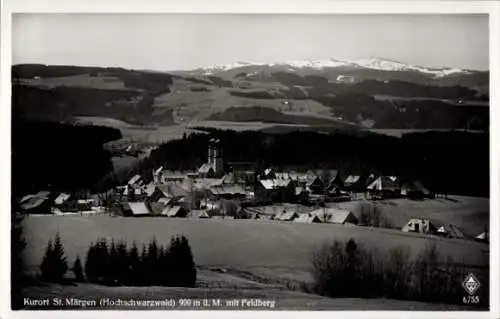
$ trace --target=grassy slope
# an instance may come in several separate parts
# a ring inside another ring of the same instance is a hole
[[[319,115],[328,117],[330,114],[330,109],[317,102],[310,100],[297,100],[285,99],[291,102],[289,106],[282,104],[282,99],[254,99],[235,96],[230,95],[229,91],[235,89],[195,83],[174,77],[174,82],[171,88],[171,93],[158,96],[155,100],[154,106],[160,108],[167,108],[175,110],[174,115],[177,123],[203,120],[215,113],[221,112],[231,107],[238,107],[259,106],[268,107],[278,111],[289,112],[298,115]],[[278,83],[256,83],[258,89],[265,90],[284,89],[285,87]],[[203,86],[210,91],[192,92],[190,88],[198,88]]]
[[[351,226],[324,224],[298,224],[283,222],[244,220],[211,220],[148,218],[139,219],[102,216],[87,217],[51,216],[30,216],[25,221],[25,234],[28,244],[26,251],[27,264],[36,265],[40,263],[48,240],[58,231],[63,239],[69,262],[73,261],[77,254],[85,256],[89,244],[99,236],[118,239],[124,238],[131,244],[135,239],[138,243],[147,242],[154,234],[160,243],[168,243],[171,235],[183,233],[189,238],[197,264],[204,265],[216,265],[251,271],[257,275],[272,278],[292,278],[305,281],[309,280],[310,257],[314,248],[326,242],[330,242],[335,239],[346,240],[352,237],[364,245],[378,249],[382,252],[399,245],[408,246],[415,254],[429,243],[434,243],[443,255],[451,255],[456,261],[474,265],[488,265],[487,245],[459,240],[431,239],[422,235],[404,233],[396,230],[383,230]]]
[[[400,228],[404,226],[410,217],[424,216],[429,217],[441,223],[450,223],[462,228],[467,234],[476,235],[484,231],[484,227],[489,226],[489,198],[483,198],[460,196],[449,196],[449,199],[437,199],[421,201],[413,201],[405,199],[400,199],[386,200],[374,202],[379,206],[384,214],[393,222],[396,227]],[[359,202],[346,202],[336,204],[338,207],[347,209],[356,213],[356,207]]]

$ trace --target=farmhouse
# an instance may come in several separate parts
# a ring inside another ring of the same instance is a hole
[[[489,243],[489,233],[486,231],[474,237],[474,240],[477,241],[482,242]]]
[[[296,217],[293,221],[297,223],[321,223],[321,222],[320,218],[316,215],[313,215],[305,213],[304,214],[300,214],[297,218]]]
[[[210,187],[209,191],[215,198],[234,199],[241,199],[245,197],[245,192],[243,188],[239,185],[216,185],[218,186],[214,186]]]
[[[22,212],[29,214],[51,214],[51,202],[49,196],[44,193],[40,192],[40,193],[33,195],[28,195],[22,198],[19,206]]]
[[[398,197],[401,192],[400,181],[399,177],[395,176],[380,176],[367,186],[369,193],[372,198],[385,198]]]
[[[437,232],[437,229],[435,225],[429,218],[421,217],[419,218],[411,218],[407,223],[402,229],[403,232],[430,233],[433,234]]]
[[[460,228],[452,224],[445,224],[438,228],[436,233],[445,237],[450,238],[466,239],[467,237],[466,236]]]
[[[312,215],[318,217],[320,221],[325,223],[348,224],[357,224],[358,221],[354,214],[350,211],[333,208],[321,208],[309,213]]]
[[[271,180],[267,179],[265,180],[260,180],[257,184],[255,188],[255,196],[260,199],[270,199],[276,202],[283,202],[292,201],[295,197],[295,183],[290,179],[275,179]]]

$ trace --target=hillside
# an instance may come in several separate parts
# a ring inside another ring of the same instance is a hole
[[[67,121],[76,116],[105,117],[123,121],[130,124],[151,126],[190,125],[206,120],[289,123],[312,126],[339,125],[348,128],[354,125],[365,128],[382,129],[464,129],[487,130],[489,126],[488,92],[483,89],[488,86],[488,72],[447,68],[440,69],[411,66],[392,61],[372,59],[353,62],[332,60],[324,61],[293,61],[289,63],[262,64],[238,63],[196,70],[167,73],[129,70],[118,68],[30,65],[18,65],[13,67],[13,108],[28,118],[56,121]]]

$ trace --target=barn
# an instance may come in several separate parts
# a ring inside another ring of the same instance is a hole
[[[402,229],[403,232],[407,232],[426,233],[434,234],[437,233],[437,228],[435,223],[428,218],[422,217],[418,217],[420,218],[411,218]]]

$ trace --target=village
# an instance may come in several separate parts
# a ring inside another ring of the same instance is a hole
[[[49,191],[41,191],[36,194],[27,195],[20,199],[19,206],[22,213],[26,215],[56,215],[61,216],[107,214],[112,216],[131,217],[154,217],[208,219],[248,219],[300,223],[324,223],[367,226],[374,226],[365,223],[348,210],[335,207],[338,202],[367,200],[372,201],[395,198],[403,198],[409,200],[426,200],[439,196],[429,190],[418,180],[404,181],[398,176],[377,176],[371,173],[366,176],[353,174],[343,178],[336,169],[309,170],[304,172],[278,170],[270,167],[261,172],[256,171],[251,162],[225,162],[219,139],[213,138],[209,140],[207,161],[196,170],[190,171],[180,171],[168,170],[161,167],[153,170],[150,177],[136,175],[131,178],[126,185],[119,186],[103,194],[78,198],[66,193],[53,193]],[[440,225],[426,217],[416,216],[410,218],[401,231],[434,235],[451,238],[468,239],[484,242],[489,242],[489,235],[487,231],[477,234],[472,237],[465,235],[460,228],[450,224]]]

